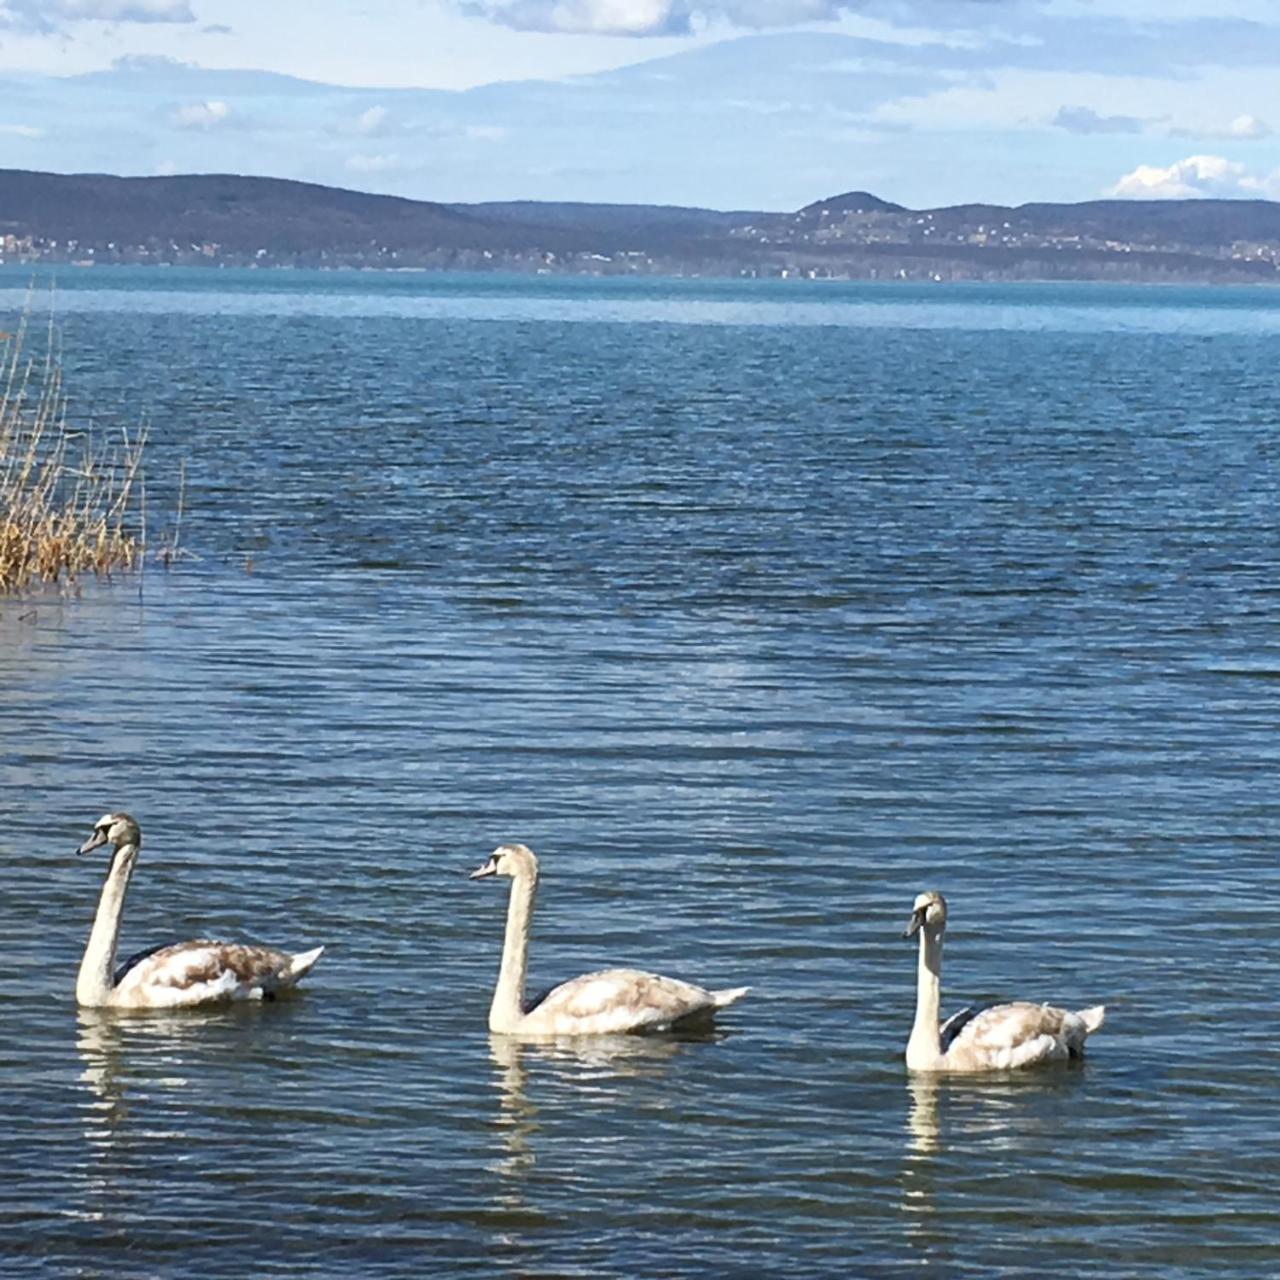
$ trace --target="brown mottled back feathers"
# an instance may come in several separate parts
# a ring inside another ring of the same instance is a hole
[[[160,947],[141,954],[129,963],[117,983],[151,983],[182,989],[217,981],[232,974],[237,984],[247,986],[274,982],[290,965],[290,956],[267,947],[207,940],[197,940]]]

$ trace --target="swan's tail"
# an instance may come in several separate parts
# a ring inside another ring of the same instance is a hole
[[[746,986],[735,988],[718,990],[711,993],[715,1008],[723,1008],[733,1004],[749,992],[751,988]]]
[[[1105,1018],[1105,1006],[1100,1005],[1076,1011],[1076,1015],[1084,1023],[1087,1033],[1093,1033],[1103,1026]]]
[[[290,963],[283,976],[290,982],[296,982],[306,975],[314,966],[322,955],[325,948],[320,946],[308,951],[292,955],[290,959]]]

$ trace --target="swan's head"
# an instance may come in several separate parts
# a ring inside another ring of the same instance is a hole
[[[514,877],[521,875],[537,877],[538,863],[533,851],[523,844],[503,844],[498,847],[484,864],[469,875],[472,880],[496,876]]]
[[[944,897],[936,891],[929,891],[919,894],[914,902],[912,916],[902,937],[911,938],[923,927],[933,933],[941,933],[945,927],[947,916],[947,905]]]
[[[95,823],[93,833],[76,851],[82,856],[105,844],[110,844],[116,849],[126,846],[140,847],[140,829],[137,822],[127,813],[105,814]]]

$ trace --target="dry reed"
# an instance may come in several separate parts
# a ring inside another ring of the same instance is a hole
[[[14,594],[41,584],[64,582],[88,573],[107,575],[141,565],[144,536],[131,526],[142,504],[141,466],[146,442],[145,430],[132,437],[125,430],[117,441],[95,441],[91,431],[74,429],[69,422],[57,331],[50,322],[44,357],[27,356],[28,321],[26,316],[15,333],[5,334],[0,342],[0,594]]]

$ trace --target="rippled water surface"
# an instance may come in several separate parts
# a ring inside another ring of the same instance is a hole
[[[1280,517],[1277,446],[1280,297],[1272,293],[1031,287],[940,289],[100,270],[65,276],[55,295],[77,421],[150,423],[148,510],[158,523],[186,466],[182,542],[199,557],[137,580],[0,605],[0,1097],[0,1257],[5,1275],[148,1276],[1261,1276],[1274,1273],[1280,1235],[1275,934],[1280,926]],[[128,807],[145,829],[123,946],[208,934],[329,949],[299,999],[259,1008],[128,1018],[76,1013],[71,988],[105,863],[71,856],[95,818]],[[531,971],[535,987],[606,962],[754,989],[712,1036],[513,1046],[485,1032],[506,891],[464,875],[502,839],[526,840],[544,861]],[[1008,1079],[915,1083],[900,1061],[913,1008],[914,952],[899,936],[917,891],[948,894],[947,1006],[1015,996],[1110,1007],[1085,1066]],[[0,296],[11,329],[26,278],[4,273]]]

